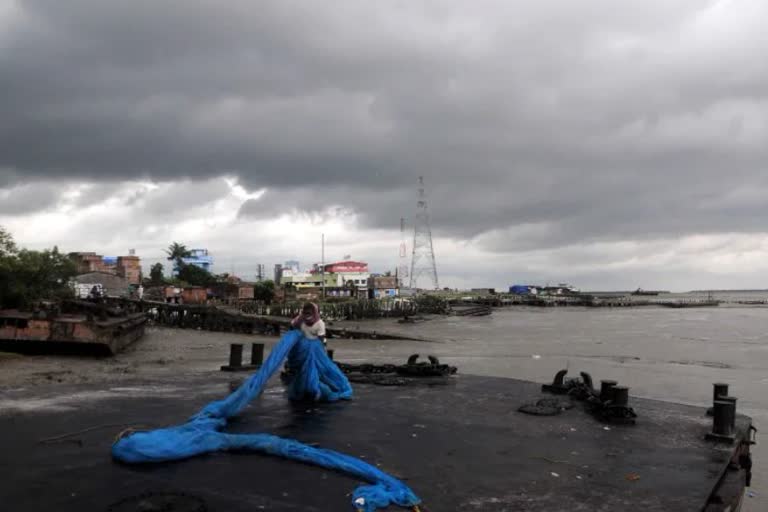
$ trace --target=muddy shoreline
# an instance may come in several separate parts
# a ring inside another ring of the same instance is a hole
[[[111,385],[148,380],[156,381],[174,380],[183,376],[191,376],[218,372],[221,365],[227,363],[230,343],[264,343],[266,354],[278,340],[276,336],[253,335],[155,327],[148,327],[145,336],[115,356],[105,357],[66,355],[27,355],[0,351],[0,390],[27,388],[48,384],[95,384]],[[421,342],[410,340],[366,340],[332,339],[330,345],[348,358],[361,359],[367,352],[375,360],[378,344],[419,346]],[[354,331],[355,325],[344,326]]]

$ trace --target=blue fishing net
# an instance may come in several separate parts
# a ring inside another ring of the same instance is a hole
[[[146,432],[134,432],[118,440],[112,447],[112,458],[125,463],[159,462],[182,459],[209,452],[225,450],[248,450],[291,459],[347,473],[372,484],[356,488],[352,497],[353,506],[360,511],[369,512],[394,504],[404,507],[416,507],[421,501],[404,483],[362,460],[331,450],[312,447],[296,441],[267,434],[229,434],[222,431],[227,424],[227,419],[236,415],[254,398],[259,395],[272,375],[279,370],[283,361],[287,358],[287,366],[295,373],[288,392],[291,399],[312,399],[318,401],[333,401],[352,398],[352,389],[346,377],[327,356],[322,343],[305,339],[300,331],[289,331],[273,349],[260,370],[247,379],[237,390],[224,399],[210,403],[183,425]]]

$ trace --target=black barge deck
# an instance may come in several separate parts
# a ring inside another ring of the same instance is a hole
[[[278,381],[232,425],[231,431],[274,433],[362,457],[403,480],[423,499],[422,511],[549,511],[724,511],[724,506],[707,504],[725,474],[727,482],[719,493],[743,492],[744,472],[726,469],[739,445],[717,444],[704,439],[713,424],[703,408],[633,398],[631,404],[638,416],[636,425],[611,425],[600,422],[577,405],[557,416],[530,416],[517,411],[520,404],[542,396],[540,384],[509,379],[457,376],[440,385],[419,383],[402,386],[355,385],[355,398],[349,402],[317,405],[289,404]],[[128,426],[156,427],[181,423],[204,404],[229,393],[232,376],[215,373],[204,377],[180,377],[172,382],[138,383],[133,387],[95,389],[78,386],[31,392],[23,390],[0,392],[0,501],[3,510],[73,512],[126,510],[124,500],[146,492],[190,494],[210,512],[295,511],[351,511],[349,494],[358,482],[346,476],[315,467],[256,454],[219,453],[167,464],[127,466],[112,462],[109,449],[116,434]],[[750,418],[737,416],[737,437],[747,438]]]

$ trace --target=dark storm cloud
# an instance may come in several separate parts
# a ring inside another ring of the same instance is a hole
[[[221,174],[236,175],[247,189],[268,189],[264,197],[242,205],[240,216],[263,218],[299,210],[315,215],[346,215],[354,210],[365,227],[398,228],[400,217],[413,214],[416,175],[426,176],[437,235],[479,239],[486,249],[504,251],[522,247],[546,247],[592,240],[673,236],[701,232],[765,230],[768,214],[751,191],[768,190],[764,176],[768,152],[768,39],[762,27],[768,12],[760,0],[737,2],[634,2],[617,9],[613,1],[569,2],[408,2],[403,4],[346,2],[202,2],[138,1],[130,2],[29,0],[0,13],[0,186],[28,180],[77,178],[96,181],[204,179]]]

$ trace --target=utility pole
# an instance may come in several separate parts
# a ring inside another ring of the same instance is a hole
[[[438,290],[439,286],[432,240],[429,214],[427,204],[423,177],[419,176],[419,182],[417,208],[414,225],[414,238],[412,250],[412,254],[410,278],[410,288],[416,288],[418,285],[418,279],[423,276],[429,279],[432,289]]]

